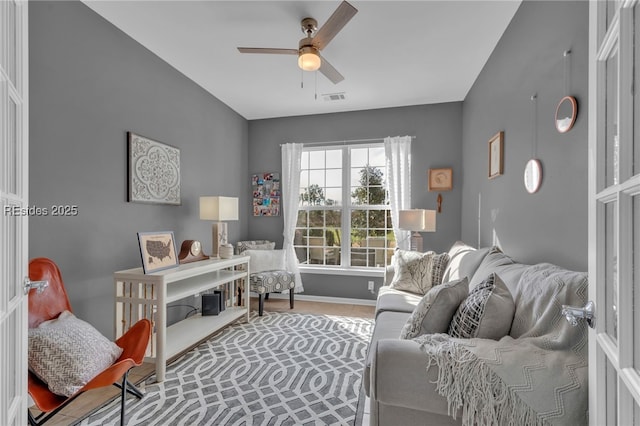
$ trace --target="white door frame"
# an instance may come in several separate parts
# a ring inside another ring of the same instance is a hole
[[[640,237],[640,207],[634,212],[634,197],[640,197],[640,174],[634,175],[634,167],[640,171],[640,164],[634,164],[634,140],[640,137],[637,133],[640,123],[634,123],[634,96],[639,96],[640,90],[634,88],[634,80],[640,73],[634,70],[634,52],[640,52],[634,44],[640,42],[640,36],[633,33],[640,31],[640,24],[634,21],[634,8],[640,8],[640,1],[634,0],[615,1],[591,0],[589,30],[589,189],[588,221],[589,235],[589,299],[596,301],[596,328],[589,330],[589,422],[592,426],[640,424],[640,364],[637,360],[640,352],[640,325],[635,320],[639,316],[634,310],[640,310],[640,282],[634,281],[633,268],[640,268]],[[640,148],[640,142],[636,142],[636,150]]]
[[[28,218],[25,210],[28,206],[28,4],[26,0],[0,0],[0,202],[2,209],[0,216],[0,415],[0,425],[23,425],[27,423],[28,398],[27,393],[27,299],[22,287],[23,278],[27,275],[28,251]]]

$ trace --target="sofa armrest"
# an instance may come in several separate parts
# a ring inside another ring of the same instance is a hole
[[[427,357],[420,349],[417,343],[410,340],[388,339],[381,339],[376,343],[370,374],[371,387],[370,385],[371,398],[379,403],[435,413],[448,416],[448,404],[446,399],[438,394],[436,390],[436,383],[438,376],[438,365],[432,365],[427,372]]]
[[[394,266],[390,265],[389,265],[385,267],[384,275],[383,286],[388,286],[392,282],[394,275],[395,271],[394,270]]]

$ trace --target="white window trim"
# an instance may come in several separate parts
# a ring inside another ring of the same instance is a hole
[[[372,142],[370,143],[317,145],[303,148],[303,152],[323,151],[332,150],[342,150],[342,180],[343,196],[340,205],[334,206],[307,206],[299,207],[299,210],[309,211],[312,207],[313,210],[330,210],[341,209],[341,224],[349,224],[350,231],[350,214],[352,210],[379,210],[380,206],[362,205],[355,205],[351,203],[351,196],[345,196],[344,189],[348,188],[350,194],[351,182],[351,168],[349,150],[351,148],[380,148],[384,147],[384,142]],[[340,261],[341,265],[337,266],[327,265],[317,265],[299,264],[300,272],[304,273],[336,275],[371,276],[384,276],[384,267],[351,267],[349,256],[351,252],[350,241],[348,238],[341,238]],[[386,206],[389,211],[391,206]],[[343,232],[344,236],[349,234]]]
[[[384,277],[385,268],[375,267],[369,267],[365,268],[359,267],[336,267],[329,265],[299,265],[300,272],[304,274],[334,275],[349,276]]]

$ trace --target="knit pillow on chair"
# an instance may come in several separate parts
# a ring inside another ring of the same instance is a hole
[[[110,366],[119,358],[123,350],[104,336],[90,324],[77,318],[70,311],[64,311],[58,318],[43,322],[35,328],[28,329],[28,361],[30,370],[48,385],[51,392],[69,397],[77,392],[87,383],[97,375]]]

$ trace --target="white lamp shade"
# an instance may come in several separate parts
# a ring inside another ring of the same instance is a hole
[[[400,229],[421,232],[436,232],[436,210],[414,209],[410,210],[399,210],[399,225]]]
[[[210,196],[200,197],[200,219],[204,220],[221,221],[238,220],[238,198],[234,197]]]

